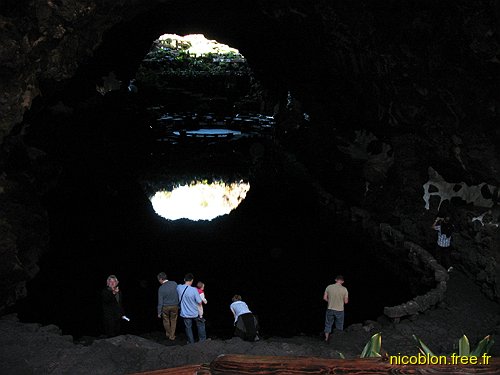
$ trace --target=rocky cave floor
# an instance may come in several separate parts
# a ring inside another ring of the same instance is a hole
[[[418,352],[411,334],[416,335],[437,354],[450,354],[457,351],[458,339],[465,333],[473,347],[487,334],[500,335],[500,305],[489,300],[481,293],[478,286],[469,281],[461,271],[452,271],[445,299],[440,306],[413,319],[403,320],[396,324],[383,318],[349,326],[344,332],[335,332],[329,344],[323,342],[319,332],[317,337],[303,336],[288,338],[270,337],[254,343],[245,342],[237,338],[226,340],[214,338],[205,342],[187,346],[183,340],[173,344],[162,338],[160,333],[139,336],[125,335],[107,339],[96,339],[86,345],[74,343],[72,335],[61,335],[59,328],[53,325],[43,326],[31,323],[20,323],[15,315],[7,315],[0,319],[0,374],[125,374],[192,364],[208,363],[221,354],[240,354],[278,356],[301,356],[331,358],[339,358],[339,352],[347,358],[358,357],[370,336],[377,332],[382,332],[382,347],[390,354],[414,354]],[[496,342],[489,353],[496,358],[500,355],[500,343]],[[390,292],[391,285],[381,285],[381,294]]]

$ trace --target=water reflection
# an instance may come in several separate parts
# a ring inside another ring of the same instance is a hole
[[[245,199],[246,195],[250,188],[250,184],[242,181],[229,183],[221,181],[212,182],[202,181],[195,181],[189,184],[178,186],[169,191],[157,191],[150,199],[154,209],[157,214],[169,220],[174,220],[185,218],[192,220],[211,220],[222,215],[228,214],[240,204]]]

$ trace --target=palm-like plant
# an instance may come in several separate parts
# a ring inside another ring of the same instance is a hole
[[[381,333],[375,333],[367,343],[364,348],[360,356],[361,358],[376,357],[381,357],[380,351],[381,349]]]
[[[473,356],[478,357],[488,353],[495,341],[491,335],[484,337],[478,344],[475,349],[471,351],[469,341],[466,335],[463,335],[459,340],[458,344],[459,356],[465,356],[469,357]],[[359,358],[382,357],[381,350],[381,333],[375,333],[366,344]],[[418,349],[423,355],[436,356],[432,350],[426,345],[414,334],[413,337],[417,344]]]
[[[458,344],[459,356],[466,356],[468,357],[473,356],[478,357],[484,354],[487,354],[495,341],[491,335],[486,336],[480,341],[475,349],[471,352],[470,348],[470,344],[468,339],[466,335],[463,335],[459,340]],[[435,356],[435,354],[419,339],[414,335],[413,336],[417,343],[417,346],[422,354],[427,354],[431,356]]]

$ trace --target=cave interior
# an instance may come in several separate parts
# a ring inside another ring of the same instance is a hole
[[[485,1],[481,5],[402,1],[369,2],[363,1],[334,5],[296,1],[203,4],[196,2],[156,1],[142,7],[122,4],[114,15],[105,3],[96,2],[93,15],[82,15],[80,24],[67,15],[72,6],[60,1],[49,11],[40,5],[35,17],[38,27],[23,25],[32,41],[40,33],[53,36],[32,47],[29,57],[40,56],[37,67],[3,63],[5,72],[30,72],[36,76],[36,94],[22,110],[22,121],[10,121],[2,147],[4,219],[10,226],[2,231],[14,234],[12,247],[22,271],[3,270],[2,311],[16,311],[22,320],[57,324],[70,335],[100,335],[99,294],[109,273],[119,277],[131,323],[123,328],[129,333],[142,333],[161,328],[155,317],[157,273],[163,271],[178,283],[188,271],[206,283],[208,332],[223,337],[231,334],[230,299],[240,293],[259,317],[266,335],[316,334],[322,330],[324,289],[338,273],[344,275],[351,297],[346,324],[379,319],[385,306],[397,305],[431,288],[434,278],[410,258],[390,251],[377,234],[378,225],[385,222],[404,234],[405,238],[431,251],[436,235],[429,227],[436,216],[452,215],[456,226],[454,262],[496,302],[500,296],[498,181],[500,133],[497,125],[500,100],[494,81],[498,81],[498,8]],[[158,75],[163,91],[144,88],[136,76],[153,42],[164,33],[201,34],[238,49],[247,61],[249,72],[230,98],[228,85],[210,94],[206,86],[217,87],[220,77],[203,77],[173,91],[170,81]],[[251,186],[247,196],[233,212],[210,221],[166,220],[155,213],[150,201],[153,191],[193,180],[246,180]],[[250,132],[238,139],[159,141],[153,127],[164,112],[194,112],[228,118],[256,113],[274,118],[272,133]],[[422,185],[432,180],[431,194],[450,186],[449,196],[431,195],[426,210]],[[12,4],[2,7],[2,17],[16,19],[23,10]],[[121,80],[121,87],[100,94],[95,86],[110,84]],[[131,92],[126,84],[135,78],[138,92]],[[205,99],[203,106],[188,99],[193,97]],[[429,166],[440,174],[433,181]],[[59,26],[63,28],[62,37],[55,36]],[[487,5],[495,9],[486,15]]]

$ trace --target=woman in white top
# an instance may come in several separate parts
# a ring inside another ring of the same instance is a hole
[[[251,313],[246,303],[241,300],[241,296],[239,295],[235,295],[232,299],[233,303],[229,306],[234,316],[234,322],[236,323],[239,316],[246,313]]]
[[[246,303],[242,301],[241,295],[234,295],[230,307],[234,317],[235,335],[240,337],[245,340],[250,341],[256,341],[260,339],[257,334],[258,328],[258,324],[256,319],[248,307]]]

